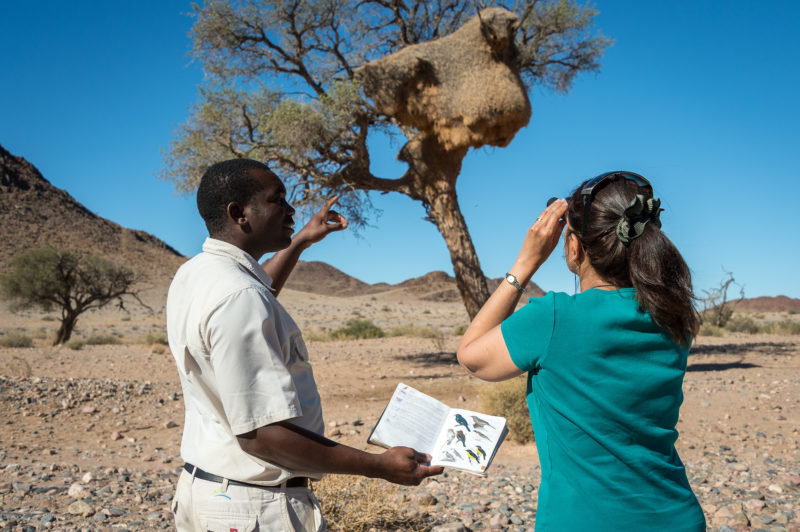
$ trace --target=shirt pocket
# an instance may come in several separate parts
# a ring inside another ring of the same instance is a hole
[[[292,332],[289,339],[292,356],[303,362],[308,363],[309,359],[309,353],[299,330],[297,330]]]

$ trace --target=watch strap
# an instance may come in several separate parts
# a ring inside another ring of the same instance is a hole
[[[506,281],[513,286],[519,291],[523,293],[527,292],[526,288],[525,288],[519,283],[517,279],[514,275],[510,273],[506,273],[505,278]]]

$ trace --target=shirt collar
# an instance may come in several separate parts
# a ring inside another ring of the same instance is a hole
[[[224,241],[208,237],[204,242],[202,246],[203,252],[209,253],[215,255],[227,257],[232,259],[244,267],[270,290],[274,292],[272,285],[272,280],[259,263],[248,253],[234,245]]]

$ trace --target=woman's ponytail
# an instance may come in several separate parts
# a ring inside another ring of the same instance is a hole
[[[581,191],[584,183],[572,195],[568,212],[568,219],[580,241],[592,266],[604,280],[620,287],[634,287],[640,309],[649,313],[655,322],[679,344],[688,345],[699,330],[700,318],[694,306],[694,297],[690,271],[678,250],[660,229],[659,213],[660,202],[631,180],[619,179],[606,184],[593,198],[587,220],[583,220]]]

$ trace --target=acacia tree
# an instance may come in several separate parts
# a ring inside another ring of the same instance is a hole
[[[500,6],[517,14],[511,50],[503,59],[514,70],[528,91],[538,84],[565,93],[578,72],[599,70],[599,58],[610,41],[593,31],[594,9],[566,0],[534,0],[511,2],[481,2],[449,0],[251,0],[231,1],[209,0],[194,9],[193,56],[202,63],[208,78],[186,124],[180,127],[165,156],[164,177],[175,182],[179,191],[192,192],[209,163],[234,157],[249,157],[270,163],[283,176],[296,207],[313,208],[332,193],[340,196],[340,208],[356,227],[364,226],[372,207],[367,191],[399,192],[421,202],[429,220],[436,225],[449,248],[459,290],[470,318],[474,316],[490,294],[454,191],[463,158],[472,144],[454,147],[425,134],[420,126],[394,117],[364,92],[363,66],[398,51],[450,35],[476,14],[478,8]],[[398,155],[409,167],[402,176],[380,176],[372,174],[367,140],[370,133],[407,137],[408,141]]]
[[[55,307],[61,310],[61,322],[53,346],[69,341],[80,314],[90,309],[103,307],[112,302],[117,302],[119,308],[124,308],[123,296],[130,296],[146,307],[132,287],[138,280],[136,274],[130,269],[117,265],[99,256],[78,254],[74,252],[45,248],[26,252],[12,259],[10,272],[0,277],[0,293],[5,298],[13,301],[16,308],[35,306],[47,311]]]

